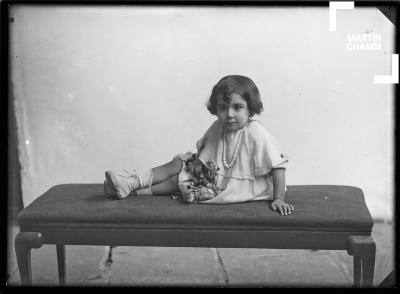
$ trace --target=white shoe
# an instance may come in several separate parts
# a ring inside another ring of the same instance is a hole
[[[105,174],[106,180],[104,183],[104,191],[106,195],[111,196],[115,196],[119,199],[123,199],[130,195],[134,191],[140,187],[140,181],[139,177],[135,175],[131,175],[127,177],[115,174],[113,171],[106,171]]]

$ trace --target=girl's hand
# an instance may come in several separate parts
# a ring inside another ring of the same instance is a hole
[[[201,160],[197,159],[196,159],[192,162],[191,162],[189,170],[190,170],[190,173],[197,177],[199,176],[199,175],[202,171],[204,165]]]
[[[280,212],[281,215],[290,215],[293,211],[294,213],[294,207],[280,199],[274,199],[271,203],[271,205],[270,205],[273,210],[276,211]]]

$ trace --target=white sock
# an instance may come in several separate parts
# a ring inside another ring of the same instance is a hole
[[[140,181],[140,184],[139,189],[148,188],[149,188],[152,186],[153,176],[153,170],[151,169],[149,170],[143,171],[136,173]]]
[[[150,187],[146,188],[139,189],[133,192],[134,195],[137,196],[153,196],[152,192]]]

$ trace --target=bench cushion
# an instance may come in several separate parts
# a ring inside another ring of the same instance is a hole
[[[64,184],[54,186],[20,212],[18,216],[18,222],[22,230],[32,228],[42,227],[65,228],[97,228],[112,229],[116,228],[177,229],[223,229],[286,230],[358,232],[372,232],[373,221],[365,202],[362,190],[357,187],[325,185],[307,185],[287,186],[286,200],[295,206],[295,213],[288,216],[282,216],[268,208],[271,201],[259,201],[231,204],[186,204],[179,200],[175,200],[168,196],[142,196],[138,197],[130,196],[123,200],[111,199],[103,194],[103,184]]]

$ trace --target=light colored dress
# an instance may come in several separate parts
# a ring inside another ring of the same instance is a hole
[[[250,119],[247,125],[244,127],[235,164],[230,168],[225,168],[222,161],[223,153],[223,139],[224,129],[223,125],[220,121],[216,120],[201,139],[196,143],[198,158],[204,163],[211,161],[215,162],[220,169],[217,173],[216,184],[218,187],[223,189],[219,194],[212,199],[199,202],[200,203],[233,203],[257,200],[269,200],[273,198],[273,184],[272,177],[270,173],[273,168],[285,168],[288,161],[287,156],[281,152],[279,145],[275,139],[265,128],[259,121]],[[179,181],[191,176],[183,171],[179,175]],[[236,143],[235,139],[230,145],[230,150],[234,150]],[[191,155],[191,152],[184,155],[178,155],[178,157],[183,158]]]

